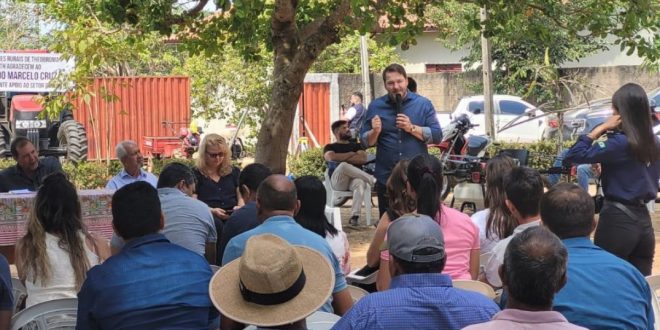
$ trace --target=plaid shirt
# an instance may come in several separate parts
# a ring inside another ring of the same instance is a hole
[[[494,302],[481,294],[453,288],[451,279],[448,275],[440,274],[406,274],[393,277],[390,290],[367,295],[363,298],[339,321],[335,325],[333,329],[460,329],[470,325],[489,321],[500,309]]]

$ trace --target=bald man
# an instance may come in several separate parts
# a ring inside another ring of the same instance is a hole
[[[293,217],[299,206],[295,185],[286,176],[275,174],[265,179],[258,187],[256,200],[257,218],[263,222],[255,228],[239,235],[230,240],[223,255],[222,264],[224,265],[240,257],[244,250],[248,239],[253,236],[264,234],[274,234],[286,240],[293,245],[302,245],[316,250],[327,257],[335,272],[335,284],[332,297],[332,302],[329,301],[319,310],[336,314],[342,316],[352,305],[352,300],[348,292],[345,278],[338,261],[331,248],[323,237],[300,226]],[[222,328],[230,328],[233,324],[223,324]],[[222,317],[223,321],[232,322],[232,321]]]

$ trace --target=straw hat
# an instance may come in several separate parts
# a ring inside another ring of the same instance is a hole
[[[332,266],[322,254],[310,248],[291,245],[280,237],[269,234],[265,234],[252,237],[248,240],[242,257],[229,263],[216,272],[209,285],[210,296],[214,305],[224,316],[241,323],[265,327],[288,324],[305,318],[317,310],[328,300],[334,285],[334,272]]]

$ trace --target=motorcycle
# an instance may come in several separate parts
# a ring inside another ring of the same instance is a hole
[[[428,146],[440,148],[440,160],[443,165],[443,183],[441,196],[444,200],[453,189],[456,196],[456,187],[462,189],[475,190],[475,187],[467,185],[467,183],[473,183],[481,185],[482,177],[481,172],[477,175],[475,164],[483,168],[483,158],[490,143],[490,138],[486,136],[482,136],[472,135],[466,138],[468,131],[478,126],[471,123],[467,115],[464,114],[454,119],[446,126],[442,128],[443,138],[439,144]]]

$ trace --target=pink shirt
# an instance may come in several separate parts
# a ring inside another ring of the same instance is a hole
[[[470,217],[463,213],[450,207],[442,206],[441,210],[442,214],[440,223],[444,238],[447,258],[443,273],[449,275],[453,279],[471,279],[470,268],[470,254],[472,250],[479,249],[479,230],[475,224],[471,221]],[[390,261],[389,251],[385,250],[381,252],[381,260]]]
[[[452,208],[443,206],[441,210],[442,214],[440,219],[440,223],[444,237],[447,260],[444,268],[443,273],[450,275],[452,279],[471,279],[470,268],[470,252],[480,248],[479,237],[479,230],[468,215]]]

